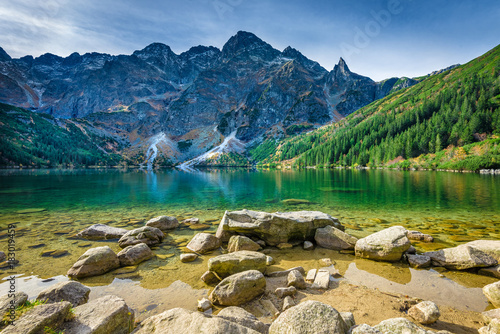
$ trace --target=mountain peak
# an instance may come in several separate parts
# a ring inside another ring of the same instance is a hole
[[[236,35],[232,36],[228,41],[223,47],[222,52],[224,58],[231,58],[246,51],[258,49],[262,49],[263,52],[272,58],[279,54],[279,51],[275,50],[272,46],[262,40],[254,34],[249,32],[242,31],[238,31]]]
[[[0,47],[0,61],[8,61],[12,59],[5,51],[4,49]]]
[[[348,67],[345,61],[341,56],[338,63],[338,64],[334,66],[334,67],[333,71],[335,76],[340,76],[338,75],[345,76],[351,74],[351,72]]]
[[[143,49],[141,50],[134,51],[133,55],[135,55],[142,59],[146,58],[162,56],[161,57],[167,56],[171,56],[175,55],[174,53],[169,46],[162,43],[155,42],[155,43],[150,44]]]

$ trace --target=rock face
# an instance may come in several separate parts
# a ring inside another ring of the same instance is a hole
[[[353,249],[358,239],[332,226],[325,226],[327,227],[317,229],[315,235],[315,240],[318,245],[324,248],[336,250],[344,250]]]
[[[275,246],[281,243],[299,244],[305,240],[313,238],[317,228],[323,227],[330,225],[342,230],[344,229],[337,219],[327,214],[316,211],[305,211],[268,213],[246,210],[226,212],[219,225],[217,236],[224,239],[229,237],[231,233],[243,234],[250,237],[254,236],[265,241],[268,245]]]
[[[406,236],[407,230],[400,226],[394,226],[378,232],[361,239],[356,242],[355,249],[356,256],[376,260],[394,262],[400,260],[403,253],[411,246],[410,242]]]
[[[261,249],[260,245],[255,242],[249,238],[244,236],[238,236],[233,236],[229,239],[228,248],[228,252],[234,252],[243,250],[254,251]]]
[[[159,229],[163,231],[168,231],[176,228],[180,225],[176,217],[166,216],[159,216],[149,220],[146,224],[146,226],[154,227]]]
[[[431,301],[424,301],[420,303],[411,307],[408,311],[408,315],[417,321],[422,324],[431,324],[437,321],[440,316],[440,312],[436,304]]]
[[[152,246],[161,243],[164,237],[163,233],[160,229],[153,227],[145,226],[140,228],[132,230],[123,235],[118,241],[121,248],[124,248],[131,245],[135,245],[140,243],[144,243],[149,246]]]
[[[487,298],[495,307],[500,308],[500,281],[498,281],[498,282],[487,285],[483,288],[483,292],[484,294]]]
[[[242,308],[234,306],[230,306],[232,307],[227,307],[221,310],[217,315],[218,317],[232,322],[254,330],[258,332],[263,334],[267,334],[268,330],[268,326],[260,321],[252,314],[248,312]]]
[[[104,296],[77,307],[74,310],[74,318],[70,321],[64,323],[63,330],[67,333],[80,333],[105,334],[109,333],[118,334],[127,334],[131,332],[134,326],[134,311],[128,307],[124,300],[116,296]]]
[[[90,288],[89,288],[78,282],[74,281],[65,281],[52,286],[44,290],[37,296],[37,300],[44,301],[47,303],[56,303],[62,301],[66,301],[71,303],[73,307],[79,306],[88,302],[90,292]]]
[[[201,333],[208,334],[219,334],[223,333],[240,334],[258,334],[259,332],[250,328],[225,319],[223,317],[211,316],[203,313],[191,311],[179,308],[175,308],[151,317],[142,322],[140,328],[133,333],[138,334],[197,334]]]
[[[213,235],[208,233],[198,233],[191,240],[186,247],[192,251],[198,253],[204,254],[219,248],[221,244],[220,239]]]
[[[383,333],[400,334],[429,334],[433,333],[422,328],[416,325],[410,321],[404,318],[394,318],[383,321],[373,328]]]
[[[484,253],[492,257],[498,261],[500,264],[500,240],[474,240],[476,241],[469,242],[465,245],[472,247],[479,250]]]
[[[266,269],[266,255],[258,252],[246,251],[240,251],[222,255],[212,258],[208,262],[208,270],[215,273],[222,278],[241,272],[249,270],[258,270],[263,274]]]
[[[95,224],[83,230],[76,234],[76,237],[82,238],[90,240],[100,240],[117,239],[121,238],[124,234],[128,232],[128,230],[121,228],[112,227],[104,224]]]
[[[116,254],[107,246],[92,248],[86,251],[69,270],[67,274],[69,277],[78,278],[100,275],[117,268],[120,266],[120,262]]]
[[[280,314],[278,318],[272,323],[269,329],[269,334],[279,334],[283,333],[294,334],[345,334],[348,330],[347,326],[338,311],[332,307],[317,301],[306,301],[292,307]]]
[[[441,266],[449,269],[458,270],[463,270],[467,269],[493,266],[497,264],[497,260],[486,253],[475,247],[465,244],[452,248],[447,248],[438,251],[428,252],[422,254],[430,257],[434,266]]]
[[[154,255],[149,246],[143,243],[140,243],[132,246],[128,246],[121,251],[117,255],[121,266],[132,266],[140,263],[154,257]]]
[[[28,296],[26,293],[22,292],[16,292],[10,296],[7,294],[0,297],[0,317],[3,317],[8,311],[9,313],[9,309],[12,305],[14,311],[18,306],[19,306],[23,304],[28,300]]]
[[[71,303],[63,301],[57,303],[38,305],[29,311],[15,322],[15,326],[11,325],[7,326],[2,332],[8,334],[17,334],[21,333],[26,334],[35,334],[44,333],[45,327],[56,328],[61,325],[71,309]]]
[[[262,273],[256,270],[249,270],[229,276],[221,281],[215,288],[210,295],[209,298],[214,304],[229,306],[236,306],[247,302],[264,293],[266,286],[266,281]]]

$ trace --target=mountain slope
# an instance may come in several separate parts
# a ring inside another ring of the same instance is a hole
[[[398,162],[404,167],[477,169],[500,167],[500,156],[499,141],[495,135],[500,135],[500,45],[486,54],[466,64],[432,76],[409,88],[398,91],[361,109],[339,122],[297,137],[291,138],[275,145],[263,163],[277,163],[292,159],[296,166],[336,166],[340,165],[347,166],[357,165],[376,166],[391,164]],[[412,160],[400,161],[417,157],[421,158]],[[260,153],[258,147],[254,153]],[[268,151],[271,144],[267,143]]]
[[[280,138],[287,134],[297,133],[339,120],[358,109],[390,93],[398,79],[380,83],[351,72],[342,58],[332,71],[328,71],[289,46],[281,52],[251,33],[240,31],[228,40],[221,51],[214,47],[198,46],[178,55],[165,44],[154,43],[129,55],[115,56],[101,53],[73,54],[64,58],[49,53],[35,58],[28,56],[14,60],[0,48],[0,102],[51,115],[57,119],[84,119],[94,128],[111,136],[117,136],[127,144],[126,156],[148,156],[147,152],[157,152],[156,158],[177,163],[193,159],[222,144],[227,136],[236,131],[236,139],[251,147],[268,137]],[[155,138],[165,138],[168,145],[154,146]]]

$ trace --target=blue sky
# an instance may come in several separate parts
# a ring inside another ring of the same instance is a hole
[[[379,80],[394,76],[418,76],[457,63],[464,63],[484,53],[500,43],[500,2],[496,0],[453,0],[321,0],[315,1],[283,0],[123,0],[119,1],[107,0],[0,0],[0,46],[14,58],[30,54],[36,56],[48,52],[65,57],[75,51],[81,53],[97,51],[115,54],[129,54],[153,42],[161,42],[170,46],[177,54],[197,45],[211,45],[221,48],[227,40],[239,30],[250,31],[279,50],[291,45],[330,71],[342,56],[352,71]]]

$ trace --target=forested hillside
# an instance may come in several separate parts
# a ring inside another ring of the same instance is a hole
[[[116,153],[123,147],[117,140],[99,132],[84,121],[76,120],[59,120],[47,114],[31,112],[23,109],[0,103],[0,165],[4,166],[47,167],[78,165],[118,165],[123,158]]]
[[[299,167],[308,166],[351,166],[356,165],[371,166],[396,165],[403,167],[476,169],[500,167],[500,153],[498,136],[500,132],[500,45],[486,54],[464,65],[426,79],[414,86],[394,93],[359,110],[338,123],[323,127],[310,133],[290,138],[279,144],[269,140],[253,151],[255,160],[259,160],[264,147],[271,155],[260,164],[274,164],[293,159],[287,162]]]

